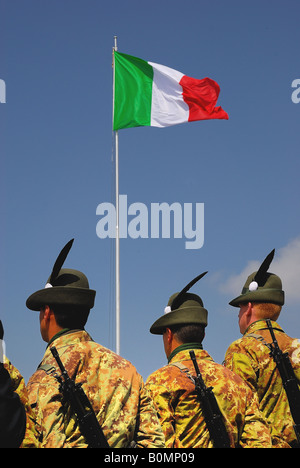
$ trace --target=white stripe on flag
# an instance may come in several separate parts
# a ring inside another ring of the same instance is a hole
[[[168,67],[156,63],[148,62],[153,68],[154,75],[153,76],[152,98],[151,113],[151,126],[164,127],[181,123],[188,121],[189,113],[189,106],[184,102],[182,94],[182,88],[179,83],[184,74]]]

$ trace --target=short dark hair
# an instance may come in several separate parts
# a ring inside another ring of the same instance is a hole
[[[190,324],[186,325],[181,325],[170,327],[170,328],[174,334],[176,334],[177,339],[182,343],[199,343],[201,344],[204,338],[205,334],[205,327],[201,324]]]
[[[63,328],[76,329],[83,329],[87,321],[89,315],[90,309],[81,309],[83,308],[78,309],[72,306],[59,306],[49,306],[53,311],[56,321],[59,326]]]

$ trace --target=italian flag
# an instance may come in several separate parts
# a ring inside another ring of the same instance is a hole
[[[209,78],[199,79],[190,78],[182,73],[166,66],[146,61],[136,57],[114,51],[114,95],[113,130],[141,126],[148,126],[165,127],[191,121],[214,119],[228,119],[228,114],[220,107],[216,107],[217,100],[220,92],[220,87],[215,81]]]

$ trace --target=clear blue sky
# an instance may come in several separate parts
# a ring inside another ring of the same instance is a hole
[[[112,161],[112,51],[114,34],[118,36],[119,51],[168,66],[195,78],[210,77],[219,83],[221,91],[218,103],[229,113],[229,120],[195,122],[166,128],[135,128],[119,131],[120,159],[120,193],[128,195],[128,203],[140,202],[149,207],[153,202],[205,203],[205,242],[200,250],[185,250],[184,239],[121,239],[121,354],[135,365],[144,378],[166,362],[161,337],[149,334],[149,326],[162,314],[171,294],[179,290],[196,275],[208,269],[209,273],[192,290],[200,295],[210,315],[204,347],[220,363],[228,346],[238,336],[237,311],[227,304],[241,290],[247,275],[272,249],[276,247],[274,266],[285,282],[287,301],[279,322],[292,337],[300,338],[300,302],[299,139],[300,105],[292,102],[292,81],[299,78],[300,6],[298,0],[252,1],[159,1],[51,0],[0,0],[0,78],[6,82],[6,104],[0,104],[1,198],[1,288],[0,317],[4,323],[7,354],[27,380],[41,360],[46,345],[40,337],[38,314],[26,309],[25,302],[30,294],[44,286],[60,249],[72,236],[76,240],[64,266],[84,271],[97,295],[87,328],[95,340],[114,350],[113,299],[113,241],[96,237],[97,207],[101,202],[114,202],[114,167]]]

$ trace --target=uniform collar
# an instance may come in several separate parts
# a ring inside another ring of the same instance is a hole
[[[61,330],[55,335],[52,338],[49,342],[47,346],[47,348],[56,340],[66,335],[72,335],[79,332],[79,334],[77,337],[78,341],[91,340],[91,338],[87,332],[85,330],[81,329],[72,329],[66,328]],[[70,341],[73,341],[75,337],[74,336],[70,336]]]
[[[171,352],[171,353],[168,358],[168,363],[180,352],[182,351],[194,349],[203,349],[202,344],[198,343],[186,343],[179,346]]]
[[[244,334],[244,336],[250,333],[252,333],[259,330],[268,330],[266,320],[261,319],[261,320],[256,321],[249,325]],[[275,321],[271,321],[271,322],[273,329],[275,329],[279,331],[284,332],[282,328]]]

